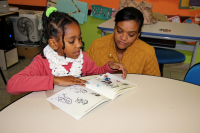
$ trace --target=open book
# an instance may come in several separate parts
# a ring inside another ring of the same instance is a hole
[[[85,87],[77,85],[69,86],[50,97],[47,100],[64,111],[71,115],[77,119],[79,119],[99,105],[107,101],[112,100],[118,96],[138,86],[138,85],[129,81],[124,80],[118,77],[108,73],[106,73],[99,77],[94,78],[89,80]]]

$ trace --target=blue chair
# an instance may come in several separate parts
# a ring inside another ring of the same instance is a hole
[[[169,49],[155,48],[155,50],[156,56],[158,61],[161,74],[162,77],[163,75],[163,70],[164,64],[180,63],[184,61],[185,61],[185,55],[182,53],[175,50]]]
[[[176,51],[177,50],[167,49],[159,48],[155,48],[155,50],[156,56],[158,61],[161,74],[162,77],[163,75],[163,70],[164,64],[180,63],[184,61],[185,61],[185,55],[180,52]],[[177,47],[176,46],[176,41],[172,40],[159,39],[155,38],[142,37],[140,36],[139,38],[150,45],[154,46],[155,47],[173,48]]]
[[[186,74],[185,78],[184,79],[185,82],[194,83],[192,84],[200,85],[200,63],[196,63],[198,64],[193,65],[188,71]]]

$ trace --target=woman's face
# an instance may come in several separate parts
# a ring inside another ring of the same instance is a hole
[[[81,44],[82,46],[81,41],[81,33],[79,25],[75,23],[72,23],[68,25],[65,27],[66,31],[65,29],[65,34],[64,38],[65,46],[64,53],[65,53],[67,57],[74,59],[77,59],[79,56],[80,54]],[[63,48],[62,35],[63,34],[60,34],[60,38],[58,42],[57,41],[58,45],[58,49],[57,47],[56,51],[60,56],[64,56],[62,46]]]
[[[139,23],[136,22],[132,20],[126,20],[128,21],[123,21],[117,22],[116,26],[115,24],[114,33],[114,40],[118,49],[120,50],[124,50],[128,47],[133,44],[134,41],[138,38],[140,34],[139,29]]]

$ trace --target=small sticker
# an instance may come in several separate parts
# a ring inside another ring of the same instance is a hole
[[[171,30],[169,29],[158,29],[161,31],[167,32],[171,32]]]
[[[98,85],[97,83],[97,87],[100,87],[99,83]]]

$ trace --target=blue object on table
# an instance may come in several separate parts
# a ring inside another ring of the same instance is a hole
[[[192,84],[200,85],[200,63],[196,63],[198,64],[193,65],[188,71],[186,74],[185,78],[184,79],[185,82],[194,83]]]
[[[163,75],[163,68],[164,64],[180,63],[184,61],[185,61],[185,55],[182,53],[175,50],[169,49],[167,49],[155,48],[155,51],[157,59],[159,64],[161,75],[162,77]]]
[[[192,23],[192,20],[190,19],[186,19],[186,23]]]

